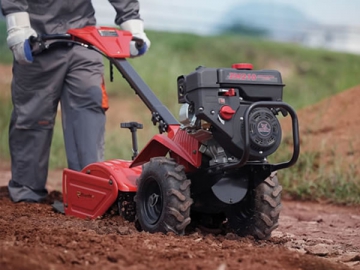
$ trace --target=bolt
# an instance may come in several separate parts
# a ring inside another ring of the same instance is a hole
[[[232,198],[229,199],[229,200],[230,205],[231,204],[233,203]]]
[[[200,106],[199,111],[204,111],[204,109],[205,108],[201,107]]]
[[[110,179],[108,183],[110,184],[108,185],[110,185],[114,184],[113,183],[112,179],[111,181]]]
[[[198,152],[195,150],[193,150],[192,153],[195,154]]]
[[[259,151],[259,154],[263,154],[263,151]]]
[[[64,207],[67,208],[68,206],[67,202],[65,205],[64,203]]]
[[[240,121],[243,121],[245,119],[242,117],[240,117]]]
[[[91,172],[92,171],[88,170],[87,169],[86,174],[90,174]]]
[[[212,110],[209,112],[213,115],[216,113],[214,112],[216,111]]]

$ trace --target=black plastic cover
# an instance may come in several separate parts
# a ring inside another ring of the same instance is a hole
[[[200,67],[189,74],[178,77],[178,99],[179,103],[186,103],[186,95],[193,91],[204,90],[210,91],[215,90],[217,91],[222,88],[233,88],[238,89],[240,97],[244,100],[254,102],[262,100],[263,101],[281,101],[282,97],[284,84],[283,84],[280,72],[275,70],[240,70],[229,68],[222,68],[218,69],[212,68]]]

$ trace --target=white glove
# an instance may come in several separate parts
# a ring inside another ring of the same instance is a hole
[[[37,36],[36,31],[31,27],[30,23],[29,14],[26,12],[18,12],[16,13],[11,13],[6,16],[7,32],[8,36],[7,37],[7,43],[8,47],[12,50],[15,60],[20,64],[25,64],[32,63],[33,59],[30,44],[28,40],[30,36]]]
[[[144,31],[144,25],[142,20],[138,19],[134,19],[123,22],[120,26],[122,30],[131,32],[133,36],[133,37],[141,39],[145,42],[144,43],[139,49],[136,45],[135,41],[131,41],[130,46],[130,53],[131,57],[135,57],[143,55],[150,47],[151,44]]]

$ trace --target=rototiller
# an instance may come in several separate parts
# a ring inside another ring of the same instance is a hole
[[[114,204],[118,204],[119,214],[129,221],[134,221],[143,231],[183,234],[190,223],[194,226],[205,228],[211,231],[230,230],[242,236],[251,235],[259,239],[267,239],[278,225],[278,220],[281,207],[281,189],[276,172],[292,165],[297,161],[300,151],[298,125],[298,120],[294,109],[282,101],[283,84],[280,72],[272,70],[252,70],[252,64],[235,64],[230,68],[213,68],[199,67],[189,74],[177,77],[177,100],[182,104],[178,121],[158,99],[127,61],[130,56],[129,43],[134,40],[138,46],[142,46],[142,40],[134,39],[129,32],[119,30],[115,28],[90,26],[82,29],[70,29],[67,34],[59,35],[40,36],[31,42],[38,52],[49,47],[48,40],[59,42],[69,42],[95,50],[104,55],[116,69],[120,72],[151,112],[153,124],[158,126],[159,134],[155,135],[139,153],[137,153],[136,131],[143,126],[135,122],[122,123],[121,127],[131,129],[133,144],[133,160],[115,159],[88,165],[80,172],[65,169],[63,173],[63,204],[65,215],[94,219],[105,214]],[[284,116],[290,114],[292,122],[293,153],[290,161],[270,165],[266,158],[277,150],[281,142],[282,134],[281,126],[277,118],[279,112]]]

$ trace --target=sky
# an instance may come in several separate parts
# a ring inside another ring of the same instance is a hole
[[[264,2],[275,2],[287,4],[295,7],[307,14],[310,17],[324,24],[329,25],[355,25],[360,26],[360,18],[359,14],[360,10],[360,0],[303,0],[299,1],[289,0],[264,0]],[[231,2],[235,3],[239,1],[232,0]]]
[[[141,15],[145,22],[145,27],[150,29],[191,32],[199,34],[211,34],[216,25],[221,24],[224,19],[225,14],[231,9],[244,3],[248,3],[255,0],[184,0],[180,1],[160,0],[140,0]],[[282,3],[296,8],[311,19],[325,25],[334,26],[353,26],[360,29],[360,0],[261,0],[262,2],[273,3]],[[107,25],[113,24],[115,14],[113,8],[107,1],[101,0],[92,0],[96,11],[98,24]]]

